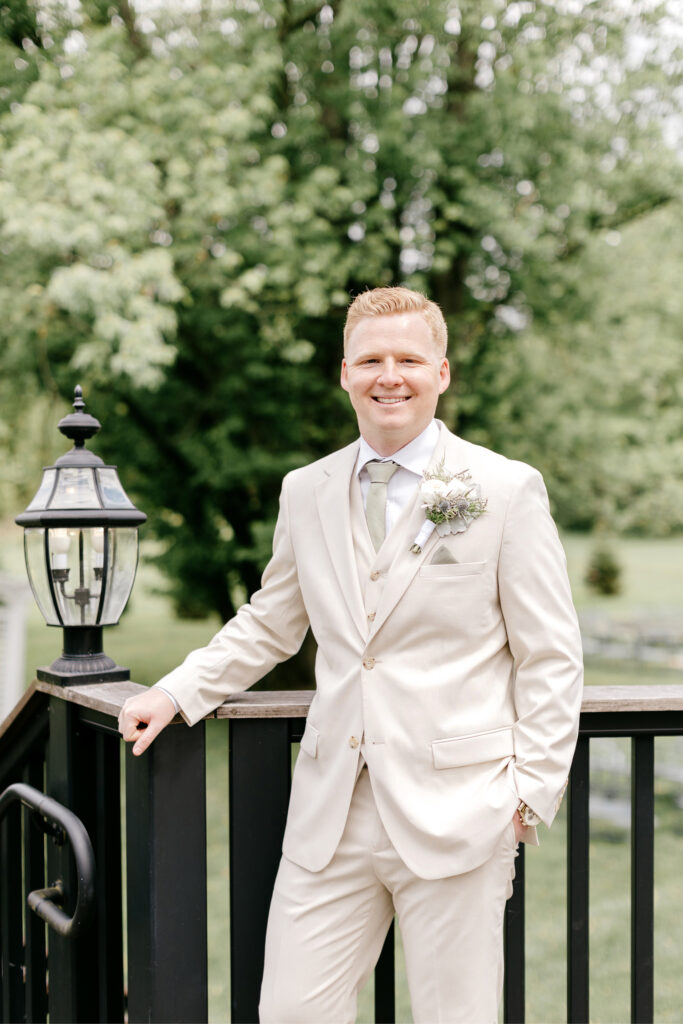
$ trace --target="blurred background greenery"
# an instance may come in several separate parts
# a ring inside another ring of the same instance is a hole
[[[256,588],[269,552],[282,474],[352,440],[355,421],[338,381],[344,311],[350,297],[369,286],[407,283],[439,301],[448,321],[454,382],[438,411],[449,428],[542,470],[566,547],[577,607],[594,634],[646,638],[658,621],[671,641],[660,658],[589,654],[587,683],[679,682],[681,668],[683,481],[683,198],[681,167],[683,11],[676,0],[335,0],[7,0],[0,4],[0,571],[22,576],[21,531],[11,523],[37,489],[41,469],[66,447],[55,427],[80,382],[90,411],[104,424],[92,448],[119,467],[124,487],[147,514],[139,580],[120,627],[106,634],[105,648],[141,682],[152,682],[208,637]],[[627,1017],[628,828],[600,816],[594,804],[591,1004],[595,1021]],[[563,1020],[562,819],[537,858],[529,855],[528,1019]],[[658,774],[656,1019],[680,1020],[681,786]],[[228,1013],[225,729],[209,730],[212,1020]],[[60,638],[30,610],[26,672],[58,655]],[[303,686],[312,678],[309,646],[263,685]],[[681,750],[658,740],[658,763],[681,764]],[[400,1019],[410,1019],[404,980],[399,984]],[[627,786],[628,768],[610,773],[610,787]]]
[[[453,0],[317,3],[306,0],[136,0],[15,0],[0,7],[0,519],[22,510],[38,484],[40,467],[63,449],[54,427],[80,382],[89,408],[106,426],[94,446],[105,459],[120,463],[125,487],[150,517],[145,536],[158,538],[156,557],[174,606],[185,617],[228,616],[255,589],[267,559],[282,474],[354,438],[355,424],[345,395],[337,386],[342,322],[349,297],[370,285],[406,282],[440,301],[448,322],[455,380],[439,411],[449,428],[542,470],[561,527],[666,536],[683,527],[682,195],[680,150],[683,13],[674,2]]]

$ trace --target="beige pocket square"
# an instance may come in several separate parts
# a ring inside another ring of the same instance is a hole
[[[430,563],[431,565],[448,564],[452,564],[457,563],[457,559],[453,556],[449,550],[445,545],[441,545],[436,551]]]

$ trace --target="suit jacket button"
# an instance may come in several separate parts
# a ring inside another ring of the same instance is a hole
[[[358,748],[359,744],[359,739],[355,736],[351,736],[349,740],[349,746],[353,749],[354,749]]]
[[[380,578],[381,574],[379,571],[376,570],[371,572],[370,577],[371,581],[376,581]]]
[[[376,612],[372,612],[368,613],[367,617],[370,622],[374,622],[376,616]]]
[[[363,660],[363,668],[370,670],[374,668],[376,662],[374,657],[369,657]]]

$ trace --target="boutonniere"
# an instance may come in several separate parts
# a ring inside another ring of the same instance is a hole
[[[487,500],[481,498],[480,486],[472,482],[469,471],[465,470],[457,473],[451,473],[445,469],[442,461],[432,472],[427,471],[423,473],[424,480],[420,487],[420,496],[426,519],[410,549],[412,553],[420,554],[424,545],[435,529],[440,537],[463,532],[486,510]]]

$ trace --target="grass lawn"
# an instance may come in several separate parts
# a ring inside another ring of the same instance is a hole
[[[591,1021],[622,1022],[629,1018],[629,831],[593,818],[591,849]],[[565,825],[562,811],[550,832],[542,828],[541,849],[529,851],[526,857],[527,891],[527,1021],[542,1024],[565,1021]],[[133,679],[150,684],[181,661],[187,651],[206,642],[219,626],[218,620],[176,621],[159,589],[163,584],[156,570],[145,562],[144,551],[134,595],[119,627],[105,631],[105,650],[121,664],[130,666]],[[683,882],[680,870],[683,836],[680,784],[659,782],[657,795],[655,975],[656,1021],[683,1021],[683,980],[680,969],[680,950],[683,945]],[[614,545],[624,568],[624,591],[616,598],[599,598],[589,592],[582,579],[592,546],[590,538],[572,535],[564,538],[577,608],[599,608],[618,617],[642,609],[683,610],[683,540],[622,540]],[[227,746],[225,722],[208,722],[208,849],[209,967],[210,1021],[227,1020],[229,1012]],[[680,672],[626,662],[591,662],[586,665],[586,684],[682,682]],[[37,609],[32,606],[28,625],[27,682],[34,666],[51,662],[61,650],[61,632],[46,627]],[[23,574],[20,529],[0,525],[0,570]],[[398,936],[397,975],[397,1021],[410,1021],[409,1001]],[[361,994],[359,1021],[372,1020],[372,984]],[[672,740],[658,740],[658,754]]]

